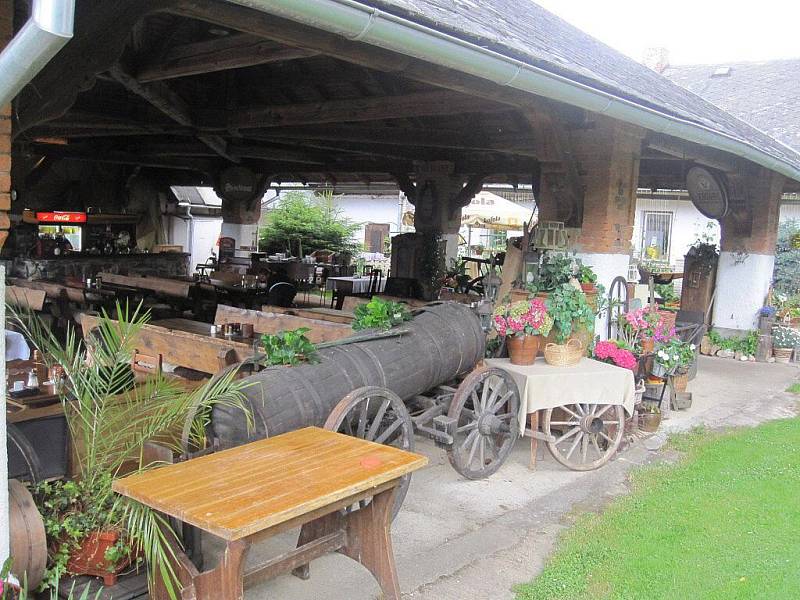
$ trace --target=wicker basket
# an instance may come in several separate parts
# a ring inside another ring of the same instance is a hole
[[[570,366],[578,363],[581,359],[584,353],[584,348],[582,343],[576,339],[571,339],[565,344],[561,344],[549,343],[545,346],[544,355],[545,360],[548,364],[556,366]]]

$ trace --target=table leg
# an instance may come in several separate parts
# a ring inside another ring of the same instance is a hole
[[[193,578],[193,596],[190,591],[190,598],[194,600],[243,600],[244,595],[243,580],[245,562],[250,543],[245,540],[235,540],[227,543],[225,550],[219,564],[215,569],[201,573]],[[186,591],[182,597],[186,600]]]
[[[390,531],[392,510],[396,488],[392,488],[373,497],[369,505],[351,513],[346,517],[347,545],[339,551],[359,562],[371,572],[381,587],[384,600],[400,600],[400,592],[393,551]]]
[[[535,435],[537,433],[539,426],[539,411],[530,412],[530,427],[532,435],[531,438],[530,465],[529,464],[531,470],[535,470],[537,461],[538,439]]]

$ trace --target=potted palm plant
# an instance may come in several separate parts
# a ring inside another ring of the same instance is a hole
[[[553,320],[548,314],[543,300],[538,298],[531,300],[525,300],[509,304],[500,304],[494,312],[494,326],[500,336],[505,336],[511,364],[519,365],[529,365],[534,363],[539,351],[541,339],[549,334],[553,324]]]
[[[153,468],[157,464],[143,464],[145,444],[155,439],[180,452],[176,434],[190,414],[206,415],[215,404],[228,404],[241,408],[249,418],[241,391],[245,384],[235,378],[235,368],[223,373],[190,391],[180,382],[155,371],[132,386],[131,362],[138,333],[149,319],[149,313],[116,305],[116,320],[103,313],[88,345],[78,338],[73,328],[69,327],[63,344],[36,314],[6,307],[11,319],[40,352],[47,365],[57,364],[63,367],[65,379],[61,398],[77,463],[76,481],[44,485],[36,490],[37,504],[48,524],[49,562],[44,587],[51,586],[66,572],[102,575],[112,574],[136,556],[142,556],[148,563],[151,587],[158,577],[174,599],[179,597],[178,584],[172,565],[174,555],[167,537],[173,535],[168,522],[154,510],[111,492],[112,480],[122,473]],[[202,444],[203,427],[192,428],[195,443]]]

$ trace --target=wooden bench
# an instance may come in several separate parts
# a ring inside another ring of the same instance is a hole
[[[314,427],[310,427],[235,448],[116,480],[113,490],[226,541],[226,548],[217,567],[200,573],[176,544],[174,568],[183,588],[180,597],[186,600],[241,600],[245,586],[292,571],[304,576],[310,561],[327,553],[339,552],[359,562],[372,573],[380,585],[385,600],[399,600],[400,593],[390,536],[390,523],[394,494],[401,477],[428,464],[426,457]],[[297,549],[245,571],[247,554],[253,543],[296,527],[302,527]],[[157,600],[170,598],[162,585],[157,584],[152,597]],[[342,510],[371,497],[371,502],[364,507],[349,512]]]
[[[334,341],[352,335],[353,331],[349,324],[337,323],[314,318],[310,318],[283,313],[242,309],[220,304],[217,309],[214,321],[216,325],[223,325],[227,323],[239,323],[252,324],[256,334],[264,333],[275,334],[281,331],[292,330],[305,327],[310,330],[305,334],[311,342],[317,344],[323,342]]]
[[[263,305],[262,311],[268,313],[286,314],[300,317],[350,325],[354,319],[354,314],[338,310],[326,308],[287,308],[268,305]]]

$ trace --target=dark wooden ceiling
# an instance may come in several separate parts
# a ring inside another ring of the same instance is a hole
[[[581,111],[356,42],[350,41],[217,0],[84,0],[78,3],[75,37],[20,96],[15,105],[15,172],[25,182],[46,180],[47,170],[64,161],[116,165],[121,176],[147,169],[167,180],[183,183],[210,183],[226,166],[241,164],[275,181],[388,181],[413,174],[415,161],[447,161],[460,174],[486,173],[495,182],[530,183],[540,164],[555,158],[542,155],[542,129],[536,125],[536,115],[549,110],[548,122],[563,128],[592,126],[589,118]],[[680,179],[685,168],[660,151],[643,157],[643,172],[658,187],[668,187]]]

